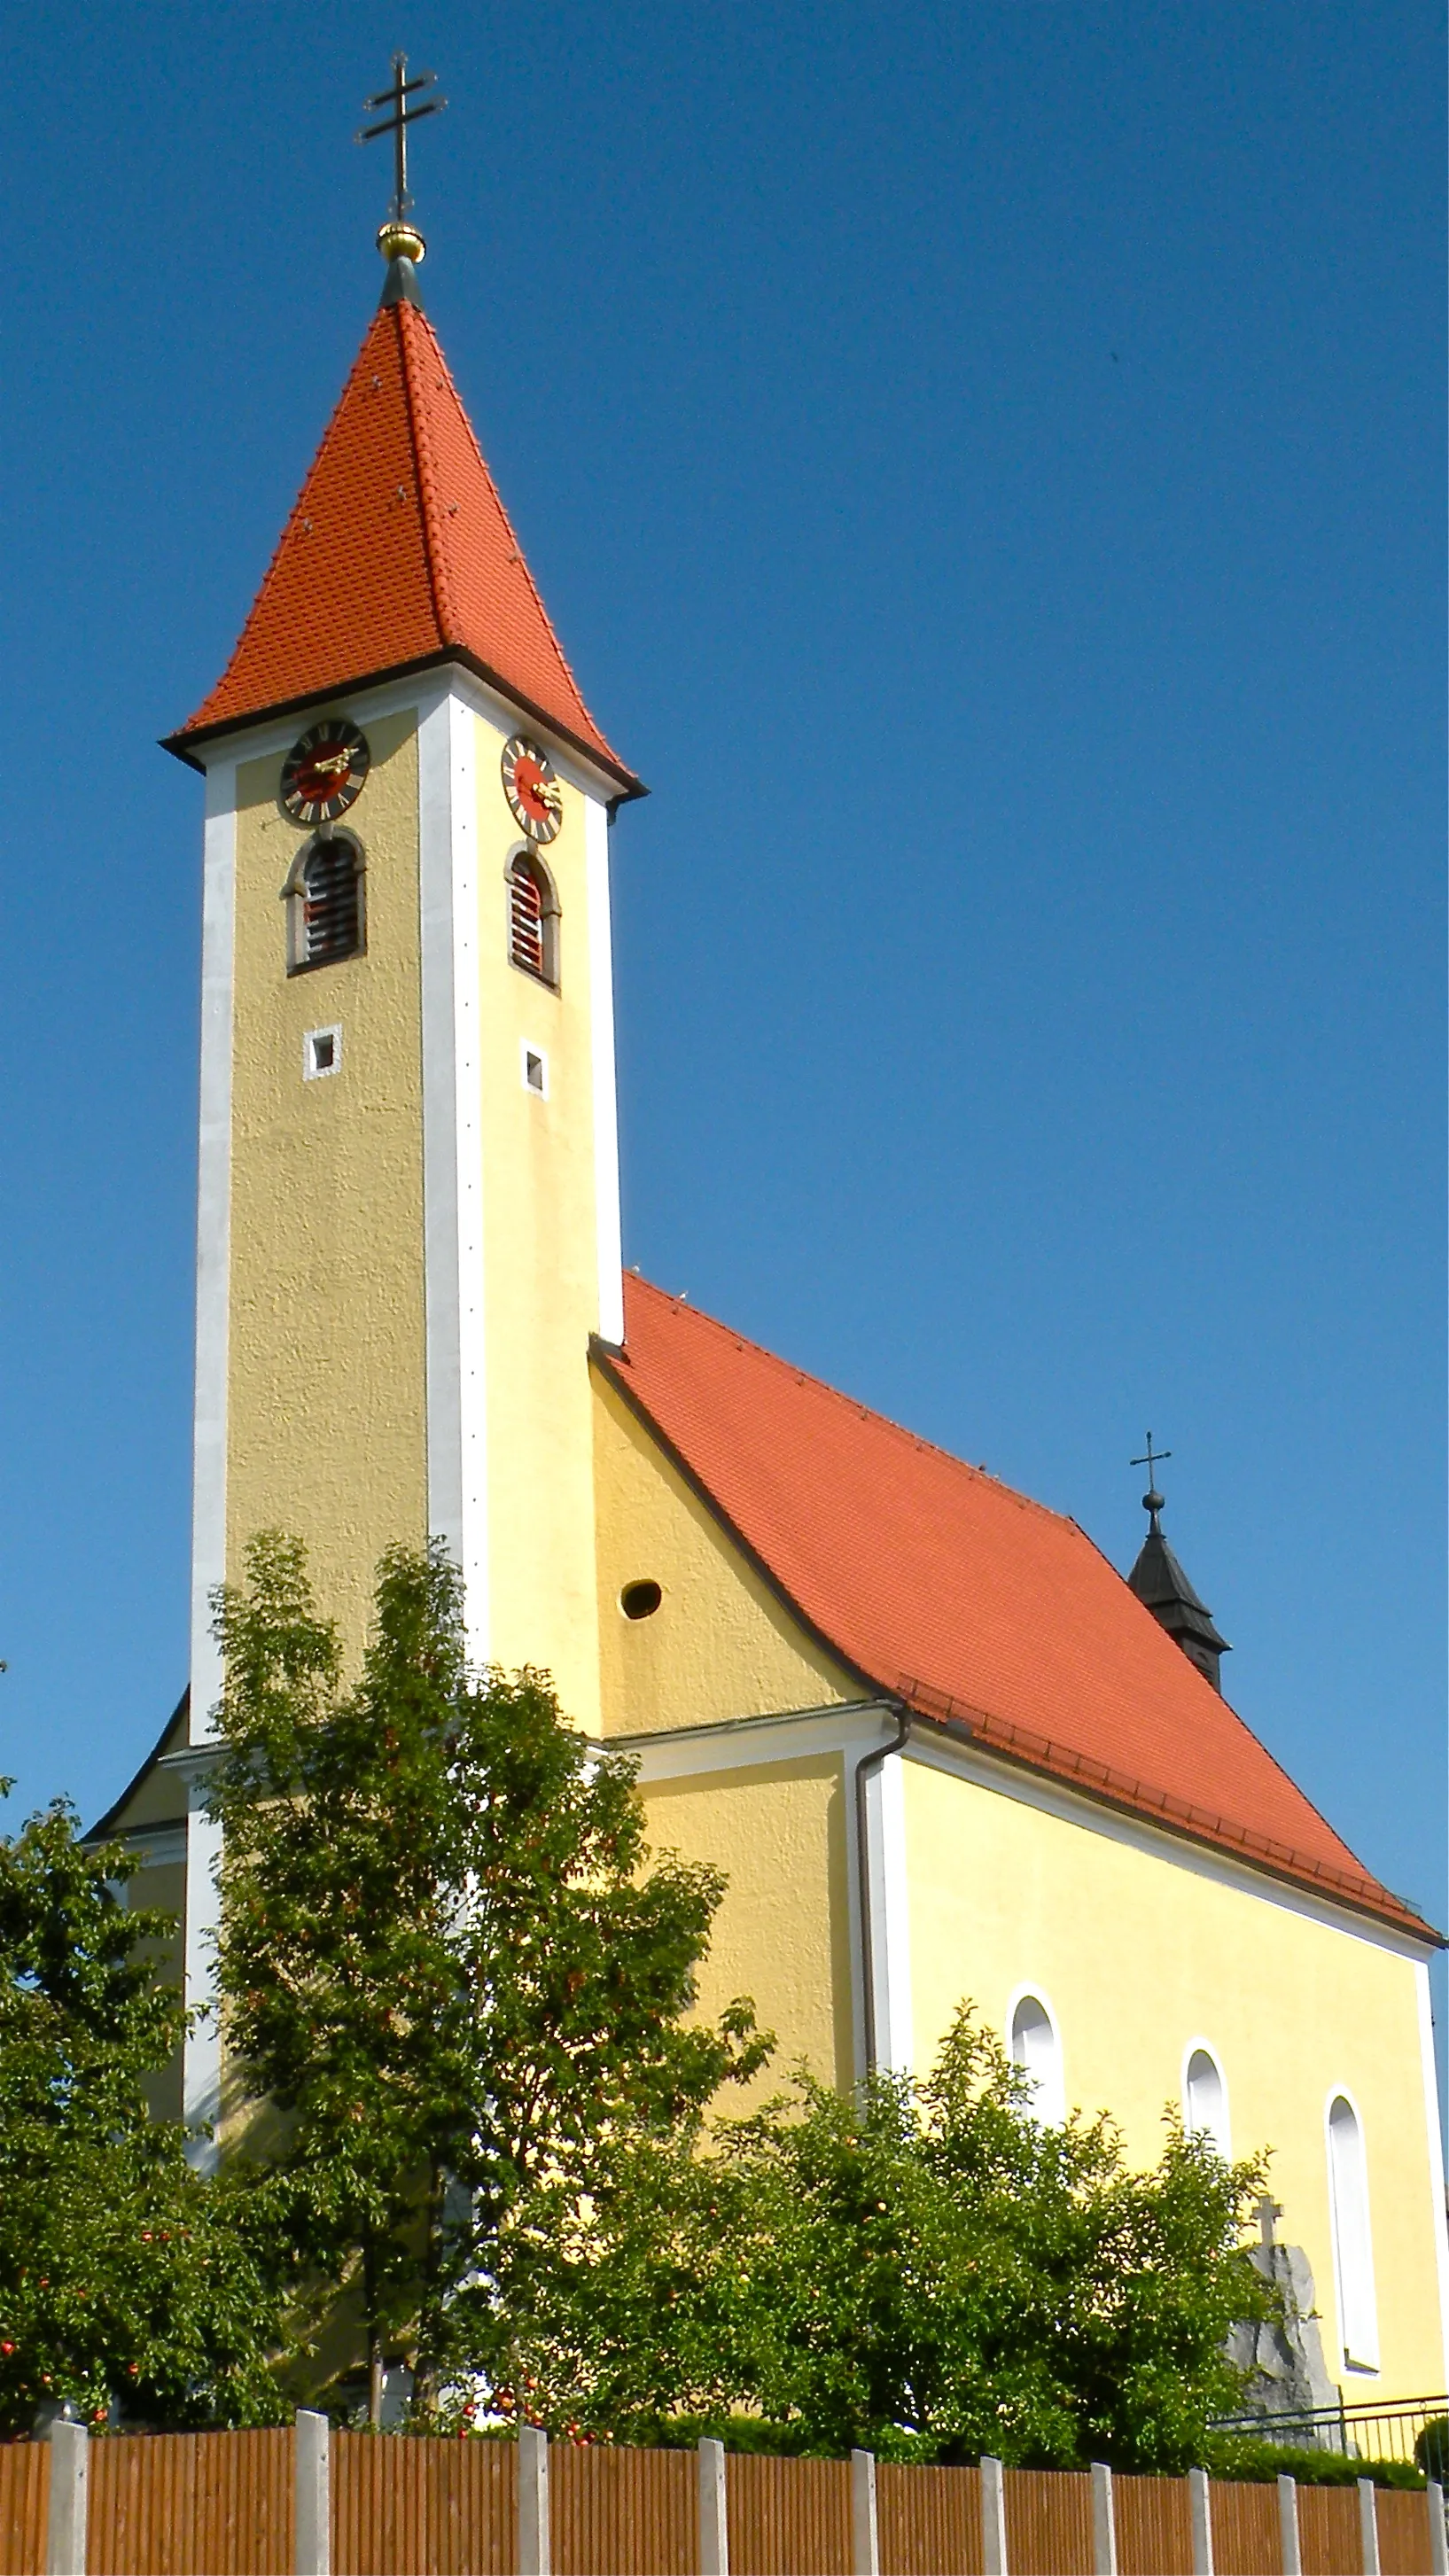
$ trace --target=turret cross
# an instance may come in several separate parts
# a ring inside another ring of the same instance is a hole
[[[1163,1499],[1157,1487],[1155,1471],[1156,1466],[1171,1457],[1171,1451],[1154,1451],[1152,1434],[1149,1429],[1146,1442],[1146,1455],[1129,1461],[1134,1466],[1147,1465],[1149,1470],[1149,1493],[1144,1498],[1144,1507],[1155,1516],[1163,1507]]]

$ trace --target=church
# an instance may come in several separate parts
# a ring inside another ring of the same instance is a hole
[[[166,747],[205,784],[190,1688],[147,1762],[101,1823],[143,1857],[135,1900],[177,1912],[190,2003],[207,2002],[218,1842],[201,1802],[220,1680],[209,1600],[264,1526],[304,1538],[319,1600],[359,1653],[376,1561],[388,1544],[440,1534],[460,1564],[477,1659],[547,1667],[579,1728],[636,1754],[653,1843],[719,1864],[729,1879],[700,1996],[706,2011],[747,1992],[780,2048],[842,2088],[873,2065],[923,2073],[966,1996],[1030,2076],[1041,2117],[1110,2109],[1135,2161],[1156,2161],[1167,2104],[1233,2153],[1269,2147],[1280,2234],[1312,2267],[1328,2379],[1349,2404],[1449,2386],[1449,2268],[1427,1973],[1440,1936],[1368,1872],[1221,1695],[1221,1636],[1165,1540],[1155,1485],[1143,1555],[1124,1581],[1080,1528],[622,1268],[610,930],[610,838],[644,788],[593,717],[549,619],[420,298],[421,239],[400,207],[381,233],[384,290],[225,671]],[[196,2026],[170,2107],[225,2134],[233,2108],[214,2018]]]

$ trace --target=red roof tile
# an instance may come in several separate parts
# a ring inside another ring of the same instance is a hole
[[[184,753],[196,737],[279,709],[337,693],[396,669],[458,654],[520,706],[597,759],[629,793],[639,789],[591,718],[552,628],[429,322],[416,306],[404,301],[376,313],[224,675],[170,744]]]
[[[1076,1523],[1030,1501],[631,1275],[626,1281],[626,1350],[601,1362],[803,1619],[873,1687],[902,1696],[923,1716],[963,1726],[987,1746],[1087,1792],[1434,1939],[1429,1927],[1370,1876],[1262,1744],[1177,1647]]]

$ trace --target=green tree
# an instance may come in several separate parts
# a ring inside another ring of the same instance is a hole
[[[546,1675],[469,1670],[459,1576],[440,1548],[391,1550],[379,1566],[374,1624],[359,1680],[345,1687],[338,1634],[313,1601],[301,1544],[271,1532],[251,1542],[244,1585],[217,1595],[225,1680],[219,1723],[224,1752],[208,1794],[225,1831],[219,1963],[229,2041],[256,2102],[272,2106],[269,2188],[310,2276],[313,2337],[344,2291],[355,2301],[367,2355],[370,2417],[377,2421],[387,2352],[410,2355],[424,2412],[445,2382],[478,2370],[493,2383],[517,2382],[511,2320],[539,2251],[529,2212],[542,2201],[583,2207],[620,2138],[669,2140],[727,2080],[753,2074],[767,2051],[743,2002],[712,2028],[685,2019],[723,1881],[713,1869],[646,1854],[631,1762],[593,1747],[562,1717]]]
[[[963,2008],[926,2083],[879,2076],[845,2099],[801,2071],[789,2098],[664,2155],[630,2143],[590,2212],[554,2212],[550,2253],[540,2244],[531,2315],[518,2337],[544,2415],[638,2437],[678,2414],[711,2419],[739,2407],[777,2423],[790,2443],[838,2454],[858,2443],[887,2456],[1063,2465],[1104,2457],[1127,2469],[1174,2471],[1200,2458],[1211,2421],[1233,2406],[1241,2381],[1222,2354],[1232,2324],[1265,2311],[1272,2296],[1245,2257],[1242,2233],[1263,2181],[1260,2165],[1228,2165],[1173,2120],[1156,2169],[1133,2173],[1108,2119],[1043,2126],[1031,2115],[1024,2079]]]
[[[266,2356],[275,2335],[277,2300],[259,2215],[243,2190],[199,2176],[188,2165],[183,2132],[149,2118],[145,2080],[164,2067],[181,2038],[182,2001],[158,1974],[157,1951],[175,1937],[170,1917],[126,1908],[123,1891],[138,1864],[123,1848],[83,1849],[74,1812],[60,1801],[0,1842],[0,2434],[26,2431],[42,2407],[67,2402],[94,2421],[117,2399],[131,2416],[178,2426],[278,2421],[282,2402]]]

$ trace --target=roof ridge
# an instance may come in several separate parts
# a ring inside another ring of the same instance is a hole
[[[459,642],[462,623],[451,594],[450,574],[438,524],[438,494],[422,388],[416,376],[416,356],[410,340],[410,322],[404,317],[412,317],[437,350],[437,341],[420,309],[403,300],[391,308],[397,329],[403,384],[417,479],[425,564],[440,643]]]
[[[587,722],[603,742],[607,740],[585,700],[576,675],[542,597],[520,538],[481,446],[473,421],[454,379],[439,339],[426,314],[419,308],[408,305],[396,309],[412,313],[427,336],[428,345],[440,369],[447,391],[451,394],[476,459],[510,541],[517,567],[521,571],[540,619]],[[439,551],[446,551],[446,538],[439,526]],[[461,617],[455,617],[454,624],[461,626]],[[460,634],[446,640],[461,641]],[[413,390],[409,381],[410,405]]]
[[[735,1341],[741,1347],[754,1352],[860,1417],[880,1424],[897,1438],[973,1480],[988,1484],[1022,1509],[1074,1530],[1081,1528],[1072,1516],[1049,1507],[985,1468],[976,1466],[870,1405],[739,1332],[737,1328],[684,1299],[673,1296],[635,1271],[627,1275],[639,1286],[672,1307],[676,1307]]]

